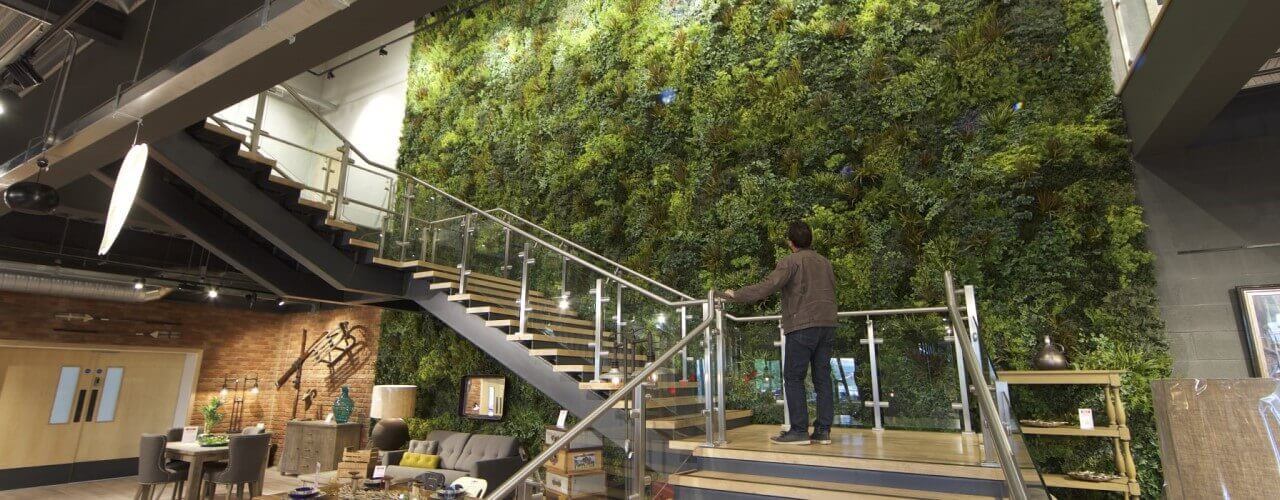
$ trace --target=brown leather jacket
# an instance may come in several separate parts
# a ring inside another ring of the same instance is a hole
[[[781,289],[782,295],[782,329],[786,333],[812,327],[838,327],[835,293],[835,279],[833,269],[829,260],[810,249],[801,249],[780,260],[776,267],[762,282],[735,290],[731,301],[747,303],[759,302]]]

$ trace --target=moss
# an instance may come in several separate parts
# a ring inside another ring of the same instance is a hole
[[[818,248],[836,264],[842,306],[850,310],[940,303],[940,273],[947,268],[977,287],[988,353],[1001,368],[1026,369],[1044,333],[1065,345],[1077,367],[1131,370],[1126,382],[1143,489],[1151,497],[1162,489],[1147,381],[1168,374],[1170,360],[1157,316],[1151,256],[1145,247],[1122,120],[1108,77],[1105,32],[1096,0],[868,0],[841,2],[810,0],[639,0],[616,2],[499,0],[415,37],[400,166],[482,206],[503,206],[654,277],[688,291],[740,286],[765,274],[783,250],[778,246],[785,221],[804,217],[817,230]],[[945,358],[933,349],[940,324],[886,321],[884,377],[905,416],[932,418],[951,395]],[[391,329],[413,354],[389,353],[384,377],[417,376],[427,389],[426,415],[451,414],[457,377],[490,361],[428,319],[419,326]],[[1107,443],[1040,439],[1032,444],[1041,463],[1054,469],[1106,465]],[[1068,418],[1090,395],[1041,391],[1018,397],[1020,413]],[[522,436],[554,416],[552,403],[531,391],[510,406],[530,405],[527,421],[500,424]],[[734,336],[738,360],[774,357],[769,334]],[[760,409],[758,421],[775,421],[780,415],[767,399],[738,387],[734,402]],[[842,353],[857,358],[862,324],[840,330]],[[416,358],[424,354],[456,356],[467,363],[443,364]],[[677,90],[675,102],[660,105],[656,95],[665,88]]]

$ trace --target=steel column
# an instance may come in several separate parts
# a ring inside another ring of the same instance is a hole
[[[458,294],[466,294],[466,285],[468,280],[469,270],[469,258],[472,234],[472,214],[468,213],[463,219],[462,226],[462,252],[459,265],[459,279]]]
[[[529,311],[532,309],[528,304],[529,300],[529,265],[535,261],[529,257],[530,246],[528,242],[525,242],[522,250],[518,255],[521,265],[521,280],[519,298],[518,334],[525,334]]]
[[[867,333],[865,338],[859,342],[868,346],[872,392],[872,401],[868,402],[864,401],[864,405],[873,408],[874,424],[873,429],[877,431],[883,430],[882,407],[887,406],[887,403],[882,403],[880,395],[880,389],[878,377],[878,368],[877,345],[881,340],[875,337],[874,321],[869,316],[867,319]]]

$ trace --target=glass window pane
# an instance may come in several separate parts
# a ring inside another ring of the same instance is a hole
[[[50,424],[61,424],[69,422],[73,396],[79,379],[80,366],[63,366],[61,370],[49,421]]]
[[[100,408],[98,415],[95,421],[100,422],[108,422],[113,421],[118,399],[123,373],[123,367],[109,367],[106,372],[105,382],[102,397]]]

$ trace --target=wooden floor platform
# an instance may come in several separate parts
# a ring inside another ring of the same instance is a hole
[[[836,428],[832,430],[832,445],[781,445],[770,442],[768,438],[780,432],[777,425],[750,425],[726,431],[727,445],[713,448],[703,447],[704,439],[692,438],[670,441],[670,448],[692,451],[695,456],[701,457],[756,461],[790,464],[931,475],[978,479],[1002,480],[1000,468],[981,465],[981,436],[974,434],[941,432]]]
[[[867,500],[878,499],[936,499],[977,500],[990,498],[982,496],[932,492],[899,488],[774,477],[711,471],[697,471],[669,476],[668,483],[675,486],[742,493],[771,497],[824,500],[831,499]]]

